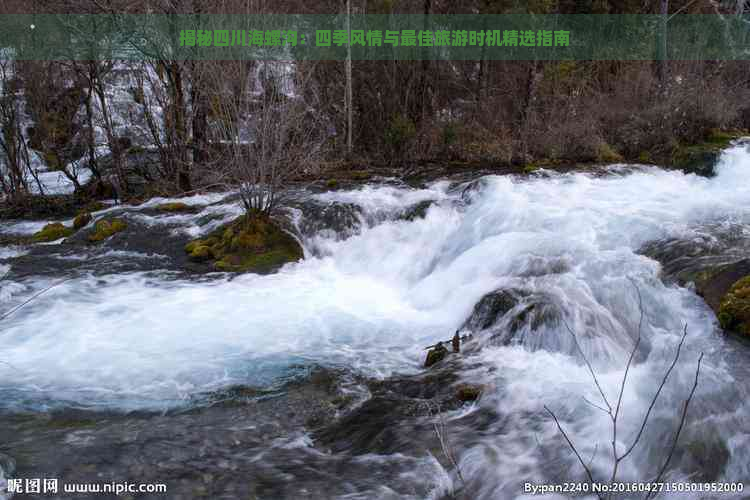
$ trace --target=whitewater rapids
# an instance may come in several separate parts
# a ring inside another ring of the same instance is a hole
[[[644,244],[662,239],[703,237],[707,227],[738,226],[750,236],[750,151],[742,145],[726,150],[712,179],[651,167],[612,167],[607,174],[541,172],[533,177],[487,176],[471,189],[459,189],[444,180],[423,189],[381,185],[315,195],[319,201],[355,204],[368,216],[355,235],[343,239],[330,234],[312,235],[303,241],[307,258],[270,276],[249,275],[191,282],[145,273],[81,277],[59,285],[5,321],[0,330],[0,406],[7,411],[64,407],[163,410],[186,404],[197,394],[234,384],[269,385],[299,365],[314,363],[344,366],[373,377],[420,371],[426,345],[451,337],[483,295],[499,288],[517,287],[549,294],[560,308],[597,373],[610,402],[615,399],[627,358],[635,339],[639,317],[636,284],[644,302],[643,347],[624,394],[619,447],[624,450],[634,435],[687,323],[688,336],[677,368],[665,388],[640,445],[621,466],[622,481],[651,480],[668,446],[681,405],[692,384],[699,352],[705,352],[700,381],[683,434],[683,441],[729,452],[719,481],[741,481],[750,479],[750,351],[723,338],[712,312],[690,289],[663,284],[659,263],[638,253]],[[573,353],[569,334],[559,325],[509,346],[487,346],[476,355],[478,363],[463,376],[489,388],[477,406],[449,415],[458,440],[466,443],[457,459],[474,498],[522,498],[522,482],[548,482],[555,471],[565,478],[583,479],[580,469],[543,407],[552,408],[598,478],[606,478],[611,462],[609,417],[583,399],[602,404],[588,371]],[[461,425],[461,418],[481,408],[494,410],[500,417],[479,434]],[[436,497],[455,482],[436,464],[416,480],[436,482]],[[405,209],[425,200],[434,200],[424,219],[402,220],[395,217]],[[694,480],[675,457],[670,480]],[[21,285],[10,282],[16,297]]]

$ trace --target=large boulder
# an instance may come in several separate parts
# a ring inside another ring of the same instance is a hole
[[[722,328],[727,331],[750,335],[750,259],[744,259],[733,263],[713,266],[707,266],[686,276],[693,285],[697,294],[702,297],[715,313]]]
[[[475,305],[471,314],[464,322],[462,329],[467,329],[471,331],[480,331],[485,330],[498,323],[500,319],[517,306],[522,298],[527,295],[525,292],[513,289],[511,290],[500,289],[489,293],[483,296]]]
[[[480,300],[474,307],[472,312],[462,325],[461,329],[482,334],[484,338],[494,344],[505,345],[516,342],[526,343],[525,334],[538,331],[548,326],[556,326],[559,322],[562,315],[560,310],[551,297],[545,293],[514,288],[496,290],[485,295]],[[531,344],[538,345],[538,341]]]
[[[305,200],[296,206],[302,213],[302,217],[298,226],[300,233],[307,238],[319,234],[327,235],[342,239],[347,238],[357,233],[362,223],[362,209],[354,204],[338,202],[321,202],[314,200]]]
[[[734,331],[750,337],[750,274],[734,283],[721,300],[718,312],[717,317],[721,325],[725,330]]]
[[[642,253],[659,261],[662,266],[662,275],[665,281],[671,281],[683,286],[693,287],[697,295],[701,296],[716,315],[722,328],[729,331],[750,334],[750,305],[748,301],[748,276],[750,276],[750,258],[740,258],[748,254],[750,243],[742,227],[737,225],[715,226],[701,228],[703,235],[689,239],[669,239],[652,242],[642,247]]]
[[[213,268],[220,271],[235,272],[250,272],[264,274],[273,272],[289,262],[295,262],[304,258],[304,253],[298,241],[269,218],[260,214],[242,216],[231,223],[221,227],[209,234],[209,236],[191,241],[184,248],[192,262],[210,263]]]

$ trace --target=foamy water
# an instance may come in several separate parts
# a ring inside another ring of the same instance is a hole
[[[704,369],[684,439],[719,441],[730,451],[726,480],[750,478],[750,418],[747,380],[737,380],[736,352],[719,336],[712,313],[691,291],[662,284],[658,263],[637,253],[642,244],[665,237],[693,238],[708,224],[750,224],[750,152],[740,145],[724,153],[717,176],[709,179],[646,166],[602,177],[579,173],[532,178],[486,177],[468,204],[459,202],[461,192],[442,182],[422,190],[371,186],[358,191],[326,193],[321,199],[357,204],[380,220],[422,200],[436,200],[424,220],[380,222],[345,240],[316,237],[316,255],[270,276],[248,275],[206,283],[175,281],[134,274],[79,278],[60,285],[3,323],[0,337],[0,385],[4,406],[65,404],[125,408],[164,408],[179,404],[199,392],[234,383],[266,384],[300,362],[341,364],[374,376],[420,370],[425,345],[450,337],[484,294],[501,287],[518,287],[547,294],[563,312],[600,377],[606,394],[614,399],[639,321],[636,284],[644,300],[644,360],[633,367],[624,397],[621,427],[622,447],[634,435],[686,322],[690,330],[683,354],[639,447],[620,467],[623,480],[648,480],[657,469],[679,408],[691,386],[699,351],[705,351]],[[599,401],[587,370],[573,355],[572,339],[560,325],[553,325],[513,346],[484,348],[478,356],[483,366],[466,377],[490,387],[475,410],[491,409],[506,417],[460,453],[459,463],[477,498],[514,498],[524,480],[539,481],[565,466],[577,474],[575,457],[569,453],[542,405],[552,407],[600,479],[606,477],[609,465],[609,417],[582,400]],[[177,215],[189,228],[194,215]],[[456,414],[456,432],[461,435],[460,417]],[[232,213],[217,206],[216,213]]]

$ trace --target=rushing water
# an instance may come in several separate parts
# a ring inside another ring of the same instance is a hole
[[[706,178],[650,167],[614,168],[606,175],[541,173],[531,178],[487,177],[467,191],[441,181],[423,190],[384,186],[316,195],[319,201],[350,203],[361,207],[365,220],[356,235],[344,239],[325,232],[305,239],[307,259],[274,275],[190,282],[141,273],[81,277],[61,284],[4,322],[0,331],[0,404],[6,409],[64,406],[163,409],[180,405],[197,393],[236,383],[266,384],[305,362],[342,365],[372,376],[419,371],[425,345],[448,338],[486,292],[509,287],[544,293],[564,314],[610,401],[614,401],[639,325],[638,290],[644,299],[643,342],[624,392],[617,445],[620,452],[628,446],[672,357],[685,324],[689,330],[680,361],[665,388],[638,447],[619,467],[621,480],[651,480],[664,459],[684,401],[693,383],[699,352],[705,353],[698,386],[681,442],[697,452],[675,454],[670,479],[702,480],[696,458],[725,462],[715,480],[741,481],[750,479],[750,351],[723,338],[709,309],[691,290],[663,284],[658,263],[638,253],[644,244],[666,238],[690,239],[705,236],[706,228],[728,226],[750,227],[750,153],[744,145],[726,151],[714,177]],[[584,400],[604,404],[564,325],[556,321],[508,346],[485,345],[464,377],[487,387],[479,404],[448,416],[457,441],[463,443],[457,461],[473,498],[511,498],[520,494],[522,483],[584,478],[575,457],[570,453],[543,405],[553,410],[598,479],[607,477],[611,464],[611,423],[608,416]],[[480,433],[462,423],[469,413],[490,410],[499,416]],[[423,200],[435,200],[422,220],[398,220],[395,215]],[[412,480],[446,485],[445,472],[437,465]]]

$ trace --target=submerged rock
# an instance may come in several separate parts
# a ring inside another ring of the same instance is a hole
[[[724,440],[713,432],[709,432],[707,435],[699,436],[693,439],[684,439],[687,443],[681,451],[683,466],[686,470],[696,471],[696,481],[705,482],[711,482],[719,480],[730,458],[730,452]]]
[[[466,320],[461,328],[473,331],[480,331],[488,328],[495,324],[506,314],[519,304],[520,299],[528,294],[522,291],[501,289],[484,295],[475,306],[471,315]]]
[[[434,433],[433,421],[425,418],[441,412],[460,408],[464,403],[457,399],[455,383],[458,379],[458,363],[452,362],[455,357],[430,370],[417,375],[395,376],[383,380],[371,381],[369,385],[371,397],[338,420],[330,423],[316,432],[316,441],[324,448],[334,452],[346,452],[356,455],[372,453],[394,453],[405,452],[418,454],[429,450],[434,451],[436,456],[440,455],[437,438]]]
[[[460,329],[475,332],[489,331],[488,340],[494,343],[505,345],[518,341],[524,342],[523,338],[518,337],[525,332],[534,332],[550,325],[556,325],[561,317],[561,311],[554,303],[551,297],[543,293],[513,288],[509,289],[500,289],[489,293],[482,297]]]
[[[191,241],[185,247],[185,251],[193,262],[211,262],[214,268],[221,271],[238,272],[270,273],[276,271],[285,264],[301,260],[304,256],[302,248],[294,237],[282,229],[268,217],[258,215],[240,217],[233,222],[214,231],[207,237]]]

